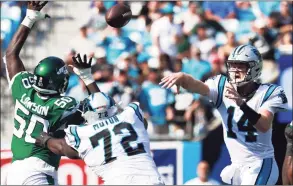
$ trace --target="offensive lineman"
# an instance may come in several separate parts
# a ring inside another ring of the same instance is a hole
[[[60,155],[65,155],[71,158],[79,158],[83,159],[96,175],[102,177],[106,185],[157,185],[163,185],[160,175],[150,153],[149,138],[146,130],[147,126],[147,121],[143,118],[143,114],[137,102],[130,103],[123,111],[111,97],[102,92],[92,94],[84,100],[83,115],[86,121],[86,125],[74,126],[70,125],[65,129],[66,133],[65,139],[59,139],[53,138],[45,133],[42,133],[37,139],[36,143],[41,146],[49,148],[53,152]]]
[[[38,147],[34,144],[37,136],[44,131],[56,136],[60,136],[67,122],[73,123],[74,121],[78,122],[82,121],[81,113],[77,111],[79,104],[73,98],[61,95],[67,88],[69,76],[67,68],[63,60],[52,56],[41,60],[35,68],[33,74],[26,71],[20,58],[19,54],[27,38],[34,23],[39,20],[48,17],[39,12],[46,4],[47,2],[32,1],[34,2],[28,2],[27,14],[12,40],[3,59],[6,66],[7,76],[12,93],[12,97],[15,104],[14,124],[14,128],[11,148],[13,155],[12,163],[8,171],[6,179],[6,184],[11,185],[47,185],[56,184],[56,171],[58,168],[60,157],[47,149]],[[74,60],[76,64],[79,68],[88,67],[84,69],[72,68],[82,79],[86,77],[82,72],[90,70],[91,60],[87,60],[86,55],[83,62],[79,54]],[[99,91],[94,83],[87,81],[86,84],[90,92],[94,92]]]
[[[170,88],[174,85],[177,85],[177,91],[179,91],[180,86],[192,92],[206,96],[214,103],[221,115],[223,125],[224,139],[230,155],[232,164],[228,166],[222,171],[221,176],[223,181],[229,184],[238,185],[271,185],[277,183],[279,172],[278,167],[274,158],[274,150],[271,139],[272,133],[272,123],[274,115],[277,111],[287,109],[287,99],[283,90],[281,87],[273,84],[259,84],[257,81],[261,73],[262,67],[262,58],[258,50],[254,47],[250,45],[242,45],[235,48],[226,62],[227,75],[219,75],[209,79],[204,83],[194,79],[189,75],[180,72],[171,74],[163,78],[160,83],[163,87]]]

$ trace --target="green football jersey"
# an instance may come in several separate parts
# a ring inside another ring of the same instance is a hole
[[[49,149],[40,147],[35,145],[35,138],[40,135],[41,132],[54,132],[58,129],[62,128],[63,122],[60,122],[65,118],[76,112],[78,105],[75,99],[67,96],[58,96],[47,98],[40,97],[32,86],[33,82],[33,74],[26,72],[21,72],[14,76],[11,82],[12,96],[15,104],[14,117],[14,128],[11,148],[13,155],[13,161],[18,160],[22,160],[29,157],[37,157],[49,164],[53,166],[57,169],[60,161],[60,156],[54,154]]]

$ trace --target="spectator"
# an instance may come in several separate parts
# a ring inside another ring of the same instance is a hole
[[[237,1],[235,2],[236,8],[236,16],[237,18],[240,22],[245,21],[253,21],[257,18],[256,17],[253,12],[251,7],[251,3],[248,1]]]
[[[161,78],[161,73],[159,69],[159,63],[153,60],[149,60],[149,73],[146,81],[142,84],[141,91],[139,95],[139,100],[141,104],[142,108],[146,114],[146,118],[150,120],[153,125],[154,134],[169,134],[169,128],[168,123],[174,116],[172,108],[170,106],[174,101],[174,95],[170,90],[162,88],[158,84]]]
[[[203,10],[204,8],[206,18],[210,20],[220,21],[223,19],[227,19],[234,18],[236,17],[235,10],[235,2],[229,1],[214,2],[210,1],[205,1],[203,4]]]
[[[192,56],[188,59],[184,59],[183,61],[183,65],[182,72],[189,74],[196,79],[201,80],[203,76],[211,71],[211,66],[209,62],[201,58],[201,51],[196,46],[192,46],[190,49],[190,56]]]
[[[192,35],[189,40],[190,44],[198,48],[199,48],[201,54],[201,58],[205,60],[207,60],[209,55],[212,50],[216,45],[216,42],[214,38],[207,35],[207,25],[205,24],[198,24],[195,29],[196,31],[196,35]]]
[[[276,38],[270,33],[268,28],[264,20],[259,19],[255,21],[254,20],[253,29],[254,29],[256,33],[253,33],[249,38],[249,42],[257,48],[261,54],[263,58],[263,59],[274,60],[275,60],[275,54],[274,50],[273,45],[276,40]],[[247,40],[246,42],[243,43],[247,43]]]
[[[202,81],[206,81],[209,78],[217,75],[224,72],[224,66],[225,68],[224,62],[226,61],[221,60],[218,55],[215,54],[210,57],[211,69],[210,73],[205,74],[202,79]]]
[[[208,162],[204,161],[201,161],[198,165],[197,169],[197,173],[198,177],[190,180],[185,183],[184,185],[219,185],[221,184],[217,181],[213,179],[209,178],[209,174],[210,170],[209,171],[209,166]]]
[[[292,54],[292,33],[290,32],[288,32],[282,35],[281,36],[277,42],[275,46],[276,46],[281,53],[288,54]]]
[[[209,22],[209,24],[213,25],[215,29],[224,32],[228,29],[228,31],[234,31],[235,27],[237,28],[238,21],[236,19],[235,21],[236,15],[236,9],[235,2],[229,1],[223,1],[219,2],[211,1],[205,1],[203,4],[204,14],[205,12],[205,17]],[[224,29],[222,27],[223,25]]]
[[[135,49],[135,43],[131,41],[128,37],[122,35],[122,31],[121,28],[117,28],[111,27],[109,26],[107,30],[105,32],[107,35],[104,40],[102,44],[102,46],[104,46],[106,51],[107,61],[108,63],[112,65],[116,64],[117,60],[119,57],[123,52],[127,52],[132,53]]]
[[[96,65],[92,67],[92,70],[93,76],[97,84],[102,91],[108,94],[109,94],[113,86],[114,76],[113,77],[114,71],[114,66],[109,64],[105,64],[100,66],[96,64]]]
[[[111,89],[109,93],[109,96],[113,97],[114,99],[117,103],[121,102],[120,106],[122,106],[122,108],[126,107],[134,98],[134,94],[133,89],[129,80],[128,76],[127,71],[123,70],[118,70],[117,74],[115,76],[115,80]]]
[[[282,21],[283,18],[280,12],[271,12],[269,16],[268,17],[267,21],[267,25],[270,30],[271,33],[274,34],[274,35],[276,38],[279,33],[281,34],[287,32],[292,32],[292,24],[283,24]]]
[[[198,12],[199,6],[198,8],[198,3],[193,1],[190,1],[188,6],[188,10],[185,12],[181,13],[180,18],[182,19],[183,25],[183,33],[187,35],[190,35],[192,31],[192,30],[195,26],[197,24],[201,21],[202,21],[200,15],[199,17]]]
[[[163,17],[153,22],[150,33],[151,33],[152,38],[152,42],[153,44],[160,53],[164,53],[168,54],[171,58],[175,58],[177,54],[177,47],[176,45],[179,39],[182,34],[182,31],[180,25],[176,24],[174,24],[173,19],[174,18],[173,11],[173,5],[170,3],[168,3],[160,10],[163,15]]]
[[[252,9],[254,13],[258,20],[259,19],[266,19],[269,15],[270,13],[274,11],[279,11],[280,1],[268,1],[264,2],[260,1],[251,1]]]
[[[291,9],[290,10],[290,6],[289,2],[283,1],[280,3],[280,9],[281,19],[278,21],[280,21],[282,25],[291,25],[292,27],[292,6]],[[292,5],[292,1],[291,4]]]
[[[227,32],[226,35],[227,39],[227,43],[224,45],[220,47],[219,46],[218,53],[218,54],[220,58],[220,60],[225,61],[229,58],[228,57],[234,48],[240,44],[236,41],[235,36],[236,35],[232,32]]]
[[[94,7],[95,8],[91,9],[91,14],[86,24],[87,25],[89,29],[89,33],[98,32],[96,31],[102,30],[106,28],[107,24],[105,20],[106,7],[105,9],[104,4],[104,2],[102,1],[94,1]]]
[[[88,28],[86,25],[82,25],[79,30],[79,35],[78,35],[70,41],[69,45],[70,49],[70,51],[67,57],[67,60],[71,61],[72,56],[74,56],[78,50],[78,53],[85,54],[89,55],[90,57],[93,56],[96,49],[95,43],[91,40],[88,37]],[[69,63],[71,63],[70,61]]]
[[[159,57],[159,61],[160,67],[159,67],[164,76],[169,73],[173,71],[173,64],[170,58],[167,54],[160,54]]]
[[[141,14],[144,15],[153,22],[154,21],[160,18],[161,17],[161,13],[158,11],[160,6],[160,2],[158,1],[148,1],[143,7],[141,11]]]

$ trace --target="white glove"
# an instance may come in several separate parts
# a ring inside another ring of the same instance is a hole
[[[95,82],[91,73],[91,68],[92,58],[88,59],[86,55],[83,56],[83,61],[80,55],[78,53],[76,57],[72,57],[73,61],[77,67],[76,67],[72,65],[68,65],[73,68],[74,73],[78,75],[83,81],[86,85],[86,86],[94,82]]]
[[[92,76],[91,72],[91,68],[80,69],[75,67],[71,65],[70,65],[73,69],[74,73],[78,75],[83,81],[86,85],[88,85],[94,82],[93,76]]]
[[[26,16],[21,24],[28,27],[29,28],[31,28],[35,22],[46,18],[49,18],[50,16],[46,14],[44,14],[39,11],[28,9],[27,8],[26,15]]]

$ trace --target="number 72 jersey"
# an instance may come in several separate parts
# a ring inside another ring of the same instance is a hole
[[[157,175],[157,169],[150,153],[149,138],[143,122],[143,117],[141,109],[139,107],[138,103],[131,103],[120,113],[109,118],[98,120],[95,123],[87,124],[83,126],[69,126],[66,130],[65,128],[66,135],[65,139],[68,145],[75,149],[88,166],[92,168],[95,173],[100,176],[106,181],[116,176],[129,174],[132,175],[136,174],[145,175]]]
[[[239,162],[262,158],[274,157],[274,149],[272,143],[272,127],[265,133],[258,131],[255,127],[250,124],[240,108],[234,101],[229,99],[224,96],[226,90],[227,80],[226,76],[222,75],[219,75],[207,80],[206,83],[209,87],[210,91],[209,98],[215,105],[221,116],[224,134],[224,139],[231,158],[231,162]],[[279,111],[285,110],[288,108],[286,95],[281,87],[273,84],[261,84],[258,89],[251,99],[247,101],[247,105],[257,112],[264,109],[274,114]]]

